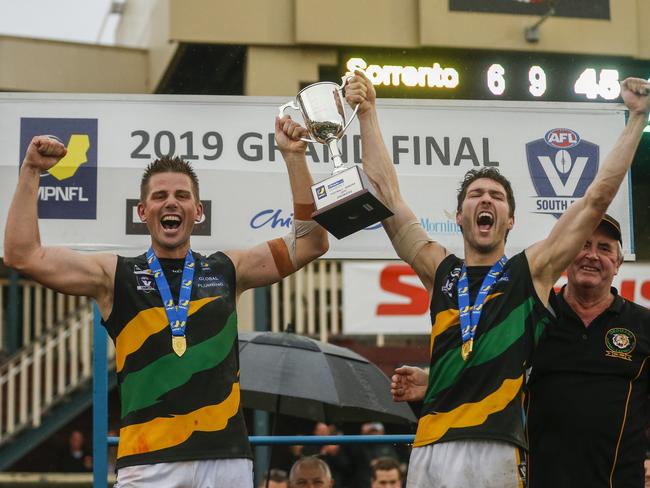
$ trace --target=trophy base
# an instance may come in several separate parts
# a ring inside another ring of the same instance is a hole
[[[358,166],[354,166],[338,173],[312,186],[312,191],[317,210],[312,214],[312,218],[339,240],[393,215],[375,194],[375,189]]]

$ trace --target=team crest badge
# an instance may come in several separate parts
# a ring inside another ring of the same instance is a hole
[[[155,285],[154,280],[151,275],[145,274],[136,274],[137,286],[138,291],[150,292],[155,290]]]
[[[636,339],[634,334],[630,330],[623,328],[612,328],[607,331],[605,339],[606,347],[605,355],[609,357],[613,357],[632,361],[631,353],[636,348]]]

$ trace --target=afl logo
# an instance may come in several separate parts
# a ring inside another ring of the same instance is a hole
[[[557,128],[548,131],[545,135],[544,140],[550,146],[560,149],[566,149],[574,147],[578,145],[580,141],[579,135],[574,130],[563,128]]]

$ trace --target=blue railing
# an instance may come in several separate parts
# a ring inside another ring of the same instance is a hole
[[[316,445],[349,444],[409,444],[413,442],[415,436],[410,434],[402,435],[343,435],[321,436],[302,436],[298,435],[288,436],[249,436],[250,445]],[[119,437],[108,437],[108,446],[114,446],[118,444]]]

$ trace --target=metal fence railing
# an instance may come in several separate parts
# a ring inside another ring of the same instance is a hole
[[[41,331],[29,343],[0,366],[0,444],[4,444],[25,428],[40,426],[43,413],[56,404],[81,385],[87,383],[92,375],[91,351],[93,346],[92,327],[93,318],[91,301],[85,298],[80,298],[76,309],[57,325]],[[109,356],[114,356],[111,344]]]

